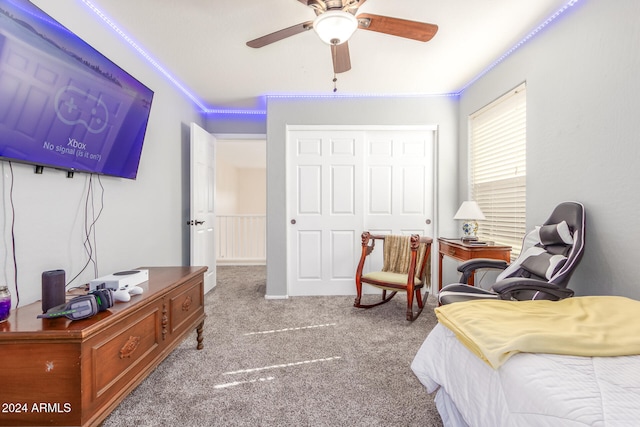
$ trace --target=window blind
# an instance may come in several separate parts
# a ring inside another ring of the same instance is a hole
[[[526,225],[526,86],[522,84],[485,107],[470,116],[470,164],[471,194],[482,210],[486,219],[479,222],[479,239],[512,246],[512,260],[519,256]]]

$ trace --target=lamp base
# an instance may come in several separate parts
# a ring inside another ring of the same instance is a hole
[[[463,233],[462,241],[463,240],[477,240],[478,223],[474,220],[470,220],[472,221],[465,221],[462,227]]]

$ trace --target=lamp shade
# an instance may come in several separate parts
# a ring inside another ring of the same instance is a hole
[[[314,29],[322,41],[330,45],[335,45],[345,43],[353,34],[358,26],[358,21],[352,14],[339,10],[330,11],[320,14],[315,20],[313,26]]]
[[[456,213],[453,219],[460,220],[484,220],[485,217],[477,203],[474,201],[464,201]]]

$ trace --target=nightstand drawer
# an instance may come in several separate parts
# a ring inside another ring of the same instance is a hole
[[[445,255],[458,260],[463,261],[468,260],[472,258],[472,253],[463,249],[457,248],[456,246],[445,243],[440,242],[439,250],[441,254]]]

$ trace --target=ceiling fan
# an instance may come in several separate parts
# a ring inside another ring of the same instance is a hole
[[[437,25],[372,14],[362,14],[355,16],[358,10],[367,0],[297,0],[301,3],[313,9],[316,15],[315,20],[310,20],[266,35],[245,43],[250,47],[259,48],[294,35],[313,29],[315,30],[323,41],[331,46],[334,72],[339,73],[345,72],[351,69],[348,40],[357,28],[425,42],[431,40],[438,30]]]

